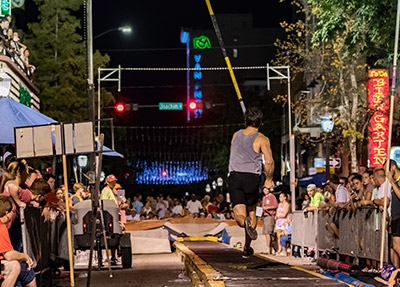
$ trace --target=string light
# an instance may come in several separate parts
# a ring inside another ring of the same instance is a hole
[[[130,71],[188,71],[186,70],[193,71],[200,71],[198,70],[207,71],[215,71],[228,70],[228,68],[226,67],[200,67],[192,68],[190,67],[186,68],[186,67],[182,68],[176,67],[177,68],[169,67],[145,67],[139,68],[141,67],[137,67],[133,68],[121,68],[121,70]],[[233,70],[254,70],[265,69],[266,71],[267,67],[265,66],[243,66],[239,67],[232,67]]]

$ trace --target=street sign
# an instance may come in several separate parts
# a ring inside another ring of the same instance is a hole
[[[336,168],[340,168],[341,166],[341,158],[330,158],[329,161],[330,166]]]
[[[325,167],[318,167],[317,169],[316,167],[316,172],[319,173],[326,172],[326,171]],[[330,167],[330,174],[334,174],[335,173],[335,169],[332,167]]]
[[[340,168],[341,166],[341,158],[331,158],[330,157],[329,162],[330,167],[336,168]],[[314,167],[318,168],[319,167],[325,167],[326,163],[326,159],[324,158],[314,158]]]
[[[159,110],[183,110],[183,103],[181,102],[160,102],[159,105]]]

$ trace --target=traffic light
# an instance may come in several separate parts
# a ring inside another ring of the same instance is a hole
[[[190,111],[194,111],[199,109],[203,109],[204,105],[203,102],[196,100],[198,101],[194,100],[190,100],[192,101],[189,101],[188,106]]]
[[[138,111],[139,107],[139,104],[135,103],[117,103],[115,106],[115,110],[119,113],[128,112],[132,110],[134,111]]]
[[[191,102],[190,100],[188,107],[189,105],[189,110],[194,111],[196,108],[197,110],[197,102],[193,100]]]
[[[117,103],[115,106],[116,111],[119,113],[121,113],[125,111],[125,104],[123,103]]]

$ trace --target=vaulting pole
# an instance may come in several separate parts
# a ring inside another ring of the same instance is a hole
[[[207,5],[208,9],[212,22],[218,41],[223,55],[234,86],[240,105],[242,109],[243,114],[245,114],[246,110],[241,94],[240,90],[237,83],[229,58],[227,55],[224,42],[223,41],[222,36],[215,16],[211,5],[210,0],[205,0]]]

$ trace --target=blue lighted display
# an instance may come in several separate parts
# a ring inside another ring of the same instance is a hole
[[[136,182],[139,184],[173,185],[184,185],[199,182],[208,179],[208,169],[199,161],[182,162],[170,161],[163,162],[155,161],[153,162],[141,161],[136,162]]]
[[[201,65],[200,63],[202,55],[200,54],[195,54],[193,57],[195,61],[194,69],[195,67],[195,69],[193,73],[193,78],[195,82],[196,83],[194,87],[193,96],[196,102],[201,104],[197,106],[201,107],[196,109],[194,111],[194,118],[197,119],[202,117],[203,109],[201,108],[203,100],[201,87],[200,82],[202,80],[202,76]]]

